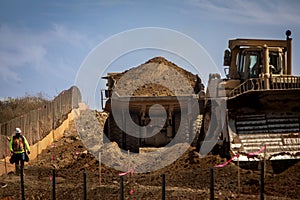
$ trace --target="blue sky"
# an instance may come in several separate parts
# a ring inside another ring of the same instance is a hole
[[[105,1],[101,0],[83,1],[52,1],[30,0],[25,1],[9,0],[2,0],[0,6],[0,98],[11,97],[21,97],[27,94],[34,95],[41,92],[47,97],[52,98],[74,84],[77,72],[88,54],[98,45],[116,34],[136,28],[151,27],[159,27],[178,31],[190,37],[201,45],[211,57],[221,73],[222,71],[223,53],[227,46],[229,38],[261,38],[284,39],[286,29],[291,29],[293,41],[293,73],[300,76],[300,13],[300,1],[264,0],[245,1],[235,0],[228,1],[216,0],[211,1],[205,0],[177,0],[147,1],[115,0]],[[114,61],[108,70],[121,71],[143,63],[157,53],[148,49],[138,56],[130,54]],[[178,61],[174,58],[173,63],[185,65],[185,62]]]

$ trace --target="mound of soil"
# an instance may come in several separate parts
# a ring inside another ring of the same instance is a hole
[[[198,92],[204,88],[199,77],[181,68],[175,64],[169,61],[162,57],[156,57],[151,59],[143,64],[120,73],[111,74],[111,77],[114,81],[114,86],[113,90],[118,93],[119,96],[168,96],[189,95]]]
[[[87,199],[118,199],[120,194],[120,171],[100,163],[86,148],[78,134],[73,121],[69,130],[64,133],[64,137],[57,141],[42,152],[36,159],[29,162],[25,169],[25,199],[52,199],[52,170],[55,169],[56,191],[56,199],[83,199],[83,175],[85,171],[87,179]],[[209,155],[200,159],[194,148],[190,147],[187,151],[174,162],[158,170],[145,173],[129,173],[123,176],[124,182],[124,191],[125,199],[161,199],[162,189],[161,190],[162,179],[162,175],[165,174],[166,186],[166,199],[209,199],[210,195],[210,169],[217,164],[225,162],[225,160],[217,156]],[[259,199],[260,183],[260,172],[258,168],[254,169],[243,169],[238,167],[236,163],[231,163],[223,168],[214,168],[214,181],[215,199]],[[268,199],[300,199],[299,182],[300,184],[300,163],[295,164],[280,174],[273,173],[268,162],[265,177],[265,194]],[[21,199],[20,177],[12,173],[0,177],[0,199]],[[116,155],[121,151],[118,146],[114,143],[105,143],[102,148],[106,147]],[[106,114],[97,114],[104,124],[106,118]],[[238,173],[240,177],[240,188],[238,188]],[[92,126],[89,132],[93,133]],[[127,162],[126,157],[122,158]]]
[[[104,112],[88,111],[90,112],[81,112],[79,121],[71,122],[69,128],[61,139],[55,142],[27,164],[24,170],[25,199],[53,199],[53,180],[55,180],[55,195],[57,199],[84,199],[84,177],[86,177],[87,199],[120,199],[120,181],[123,179],[125,199],[162,199],[162,181],[165,176],[166,199],[210,199],[211,172],[214,171],[214,193],[215,199],[260,199],[260,163],[231,163],[222,168],[213,168],[216,165],[227,161],[217,156],[211,155],[201,158],[194,148],[185,143],[180,143],[162,150],[154,150],[150,157],[139,156],[124,152],[116,143],[108,141],[103,134],[103,127],[109,115]],[[163,96],[188,95],[199,92],[202,86],[201,81],[198,77],[161,57],[156,57],[137,67],[112,76],[116,84],[114,89],[121,96]],[[300,179],[299,162],[291,162],[288,169],[275,173],[271,167],[272,165],[281,169],[285,161],[273,163],[266,160],[265,181],[265,196],[269,199],[300,199],[300,192],[299,187]],[[0,177],[0,200],[9,199],[21,199],[21,188],[20,177],[11,172]],[[152,166],[157,166],[156,170],[148,170]],[[122,172],[126,173],[120,176]]]

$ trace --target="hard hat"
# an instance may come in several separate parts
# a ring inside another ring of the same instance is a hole
[[[15,133],[20,133],[21,135],[21,131],[22,132],[20,128],[16,128],[15,131]]]

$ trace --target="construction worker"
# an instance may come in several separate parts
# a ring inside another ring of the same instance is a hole
[[[30,147],[27,141],[20,128],[16,128],[15,131],[15,135],[10,139],[9,148],[9,149],[11,153],[10,163],[12,164],[15,163],[16,170],[16,174],[18,175],[20,171],[20,163],[23,170],[25,160],[27,163],[29,160],[28,155],[26,154],[30,154]]]

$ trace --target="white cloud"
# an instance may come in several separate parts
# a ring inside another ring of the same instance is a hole
[[[75,59],[63,55],[68,48],[68,54],[72,54],[69,51],[71,48],[76,56],[76,51],[86,47],[89,42],[85,37],[76,31],[70,30],[63,26],[55,23],[50,30],[39,32],[25,28],[20,28],[4,25],[0,26],[0,79],[6,81],[12,80],[13,81],[19,81],[22,79],[19,72],[25,68],[29,68],[38,71],[46,71],[51,73],[55,73],[59,76],[63,76],[58,71],[59,68],[63,69],[68,68],[69,60]]]
[[[18,70],[19,66],[30,65],[30,64],[35,65],[41,61],[44,57],[46,51],[43,46],[42,46],[35,41],[33,35],[26,32],[26,30],[14,29],[7,26],[1,26],[0,29],[0,77],[4,80],[21,80],[18,74]]]
[[[21,80],[18,74],[14,71],[9,69],[10,68],[4,67],[0,67],[0,79],[1,79],[6,82],[11,81],[19,81]]]
[[[289,3],[289,1],[274,0],[272,1],[256,1],[238,0],[224,1],[212,0],[214,1],[206,0],[186,0],[190,5],[199,8],[203,12],[210,15],[208,17],[220,19],[227,21],[231,21],[237,23],[262,24],[276,24],[281,25],[300,24],[300,3],[296,1]]]
[[[49,34],[50,38],[57,40],[63,41],[63,42],[75,47],[79,47],[84,44],[88,43],[88,41],[85,36],[76,31],[67,29],[65,26],[58,24],[53,24],[53,29]]]

